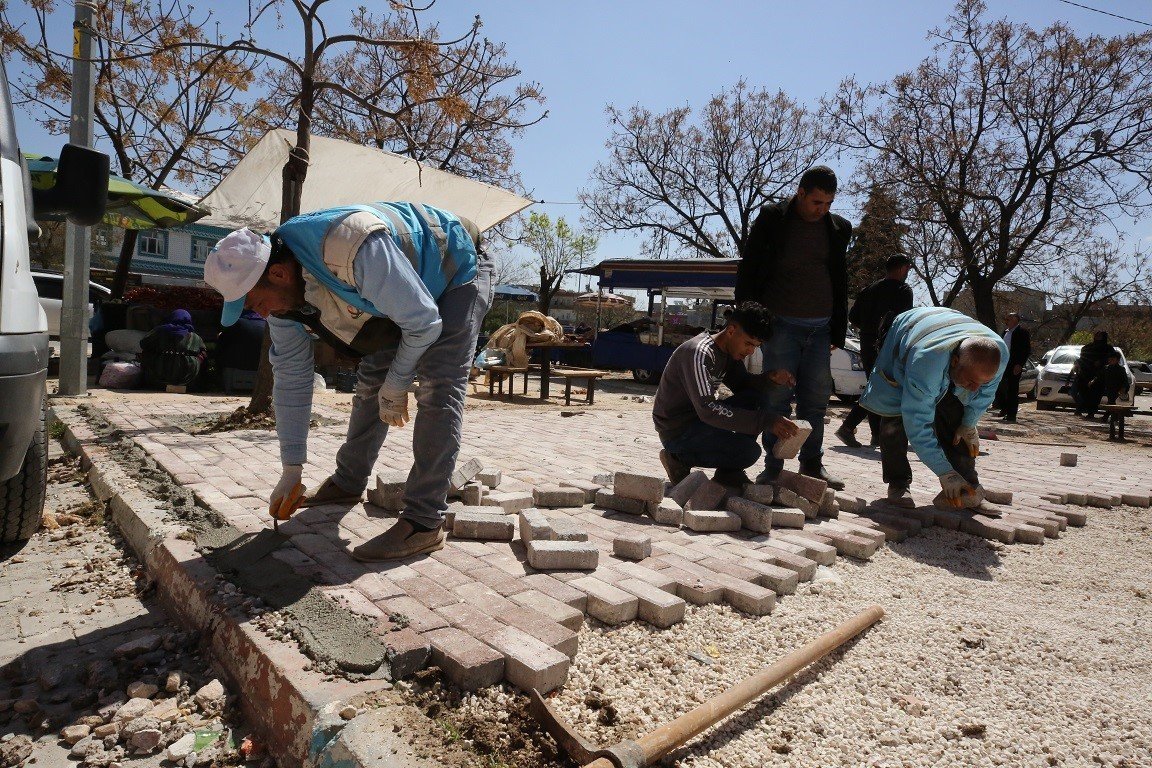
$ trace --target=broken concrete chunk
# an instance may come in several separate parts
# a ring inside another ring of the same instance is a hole
[[[799,428],[797,434],[791,438],[784,440],[778,439],[773,446],[773,456],[778,459],[783,459],[785,460],[795,458],[803,444],[811,434],[813,429],[809,422],[802,420],[796,420],[792,422]]]
[[[403,499],[407,477],[407,473],[402,471],[390,471],[377,474],[375,488],[369,488],[367,494],[368,502],[383,509],[390,511],[401,511],[404,505]]]
[[[527,545],[527,558],[530,566],[539,570],[594,570],[598,564],[599,551],[596,546],[585,542],[565,541],[552,541],[534,540]]]
[[[598,473],[593,475],[592,482],[600,486],[605,488],[613,486],[614,482],[614,473],[609,472],[607,473]]]
[[[655,476],[621,472],[617,472],[614,479],[613,490],[614,494],[628,498],[639,499],[646,502],[658,503],[664,496],[664,478]]]
[[[652,543],[651,538],[642,534],[624,534],[613,538],[613,553],[618,557],[637,561],[642,560],[652,555]]]
[[[648,513],[656,523],[663,525],[668,525],[678,527],[682,524],[683,518],[683,509],[676,501],[671,498],[663,498],[659,504],[651,505],[647,505]]]
[[[569,487],[562,487],[557,484],[534,488],[532,494],[534,506],[541,508],[572,508],[584,506],[585,496],[583,491],[577,488]]]
[[[465,504],[471,506],[480,506],[487,490],[486,486],[482,483],[473,481],[466,484],[459,494],[461,501]]]
[[[597,492],[595,502],[596,506],[621,512],[631,514],[640,515],[644,514],[647,508],[646,504],[643,500],[624,497],[619,496],[605,489]]]

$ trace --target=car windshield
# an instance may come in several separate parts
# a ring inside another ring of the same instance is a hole
[[[1075,351],[1059,351],[1054,353],[1048,363],[1049,365],[1072,364],[1076,363],[1079,357],[1079,350]]]

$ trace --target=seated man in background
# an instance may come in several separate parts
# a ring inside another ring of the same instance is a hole
[[[909,310],[896,317],[886,335],[873,370],[860,402],[865,409],[881,417],[880,447],[884,482],[888,483],[888,501],[901,507],[915,507],[910,491],[912,472],[906,455],[909,442],[921,461],[936,474],[946,497],[956,503],[964,493],[980,488],[974,462],[979,453],[978,421],[992,403],[1009,356],[1004,340],[984,325],[952,309],[933,307]]]
[[[255,371],[259,368],[261,346],[267,322],[258,314],[251,310],[244,310],[235,324],[222,328],[217,338],[214,352],[217,370],[222,374],[225,369],[233,369],[243,371]]]
[[[660,459],[672,482],[677,483],[689,474],[694,466],[716,468],[713,480],[724,485],[739,486],[751,482],[743,470],[757,462],[761,452],[758,437],[766,428],[782,440],[797,434],[798,427],[786,418],[759,407],[763,389],[771,383],[783,386],[794,386],[793,374],[781,370],[752,375],[742,362],[772,334],[771,314],[757,302],[743,302],[729,314],[724,328],[714,334],[700,333],[675,349],[661,378],[654,402],[653,419],[663,447]]]
[[[190,313],[182,309],[177,309],[171,313],[166,323],[157,326],[140,340],[140,359],[145,387],[152,389],[164,389],[169,386],[192,387],[197,383],[208,350],[200,336],[195,333]]]

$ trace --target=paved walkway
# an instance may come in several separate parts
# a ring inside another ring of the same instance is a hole
[[[546,609],[559,603],[604,618],[601,597],[572,582],[589,574],[578,572],[537,573],[526,564],[523,544],[450,539],[444,551],[399,562],[365,565],[347,555],[353,546],[388,529],[394,518],[371,506],[304,509],[279,529],[288,539],[274,555],[351,610],[373,620],[395,656],[393,673],[405,674],[429,663],[465,665],[453,676],[465,685],[490,684],[501,655],[509,681],[554,687],[564,682],[569,661],[576,653],[578,627]],[[278,447],[273,432],[249,430],[196,437],[184,429],[195,418],[229,411],[241,401],[188,396],[140,396],[100,393],[90,407],[153,456],[160,465],[240,532],[255,534],[268,529],[267,494],[279,475]],[[660,475],[657,441],[646,409],[598,407],[568,418],[551,409],[523,409],[512,406],[468,410],[461,459],[476,458],[504,475],[498,491],[515,491],[568,480],[588,481],[600,472],[624,471]],[[638,577],[664,589],[671,585],[652,575],[672,563],[731,585],[731,577],[751,579],[754,604],[771,611],[765,590],[787,595],[793,588],[730,563],[771,562],[758,548],[787,545],[785,538],[750,541],[752,534],[701,534],[653,524],[650,519],[588,507],[547,512],[552,516],[567,516],[585,530],[602,551],[595,579],[612,585]],[[1093,444],[1090,449],[987,441],[980,467],[985,487],[1015,491],[1017,506],[1041,505],[1040,494],[1064,491],[1147,494],[1152,486],[1152,461],[1133,447]],[[316,405],[320,424],[312,429],[304,483],[313,488],[332,471],[347,412],[347,404],[330,395]],[[848,494],[871,499],[883,494],[877,451],[829,447],[825,461],[831,472],[848,479]],[[646,572],[611,557],[613,536],[636,531],[651,536],[662,560]],[[406,470],[411,462],[410,429],[392,430],[376,470]],[[938,491],[935,477],[913,458],[917,497],[926,505]],[[473,608],[512,627],[504,642],[491,643],[492,626],[479,622]],[[461,631],[485,638],[499,653],[478,646],[447,660],[462,639]],[[1081,453],[1077,467],[1059,467],[1059,455],[1066,450]],[[727,602],[747,606],[749,598],[725,594]]]

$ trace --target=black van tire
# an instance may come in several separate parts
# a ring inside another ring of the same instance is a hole
[[[632,374],[635,381],[645,384],[657,384],[660,380],[662,371],[655,371],[650,369],[634,368]]]
[[[40,423],[28,449],[20,473],[0,484],[0,544],[21,542],[31,537],[40,528],[45,500],[47,480],[47,432],[45,424],[45,408],[42,400]]]

